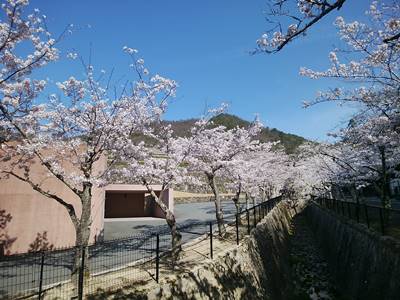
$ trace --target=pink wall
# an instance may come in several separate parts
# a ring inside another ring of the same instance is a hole
[[[73,246],[75,243],[75,231],[69,216],[65,208],[53,200],[48,198],[33,190],[30,185],[13,177],[6,179],[0,179],[0,219],[6,215],[11,216],[11,220],[7,222],[5,228],[0,228],[0,243],[6,243],[5,250],[5,254],[23,253],[36,248],[63,247]],[[63,184],[58,180],[53,177],[49,177],[44,168],[37,164],[32,164],[31,169],[30,176],[40,183],[41,187],[56,194],[67,202],[73,205],[78,216],[81,214],[81,205],[78,197],[74,194]],[[104,191],[101,189],[94,189],[92,201],[92,211],[91,242],[94,242],[96,238],[102,233],[104,221],[103,219],[104,209]],[[106,160],[102,159],[96,167],[105,168]],[[0,167],[6,167],[3,162]],[[32,245],[36,240],[36,247]]]
[[[163,203],[167,205],[169,209],[173,212],[174,205],[173,198],[173,190],[171,189],[169,189],[164,191],[163,199]],[[166,218],[163,212],[159,206],[155,204],[153,214],[154,217]]]
[[[66,210],[63,206],[33,190],[30,185],[15,178],[11,177],[7,179],[0,179],[0,222],[5,216],[10,215],[11,219],[4,228],[0,228],[0,243],[5,243],[5,254],[23,253],[35,249],[53,247],[57,248],[74,246],[75,242],[75,232],[69,216]],[[140,194],[141,200],[148,194],[146,189],[141,185],[110,185],[101,189],[97,188],[93,190],[92,207],[91,244],[102,234],[104,226],[105,190]],[[48,177],[46,171],[38,164],[34,164],[31,168],[31,178],[36,178],[43,188],[55,193],[67,202],[73,205],[79,217],[81,211],[81,205],[78,197],[74,194],[63,184],[53,177]],[[164,217],[163,213],[155,203],[147,203],[146,216]],[[171,188],[164,197],[164,201],[173,210],[173,196]],[[105,167],[106,160],[102,159],[97,166],[100,169]],[[152,186],[156,192],[160,190],[160,186]],[[118,209],[124,209],[123,205]]]
[[[107,202],[106,208],[108,211],[104,214],[108,218],[118,218],[141,217],[154,217],[165,218],[164,214],[157,204],[152,199],[146,188],[142,185],[116,184],[112,184],[105,187]],[[173,189],[168,189],[164,191],[163,202],[173,211]],[[160,195],[161,186],[157,185],[153,185],[152,187],[156,194]]]

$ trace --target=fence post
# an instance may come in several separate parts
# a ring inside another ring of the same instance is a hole
[[[84,277],[85,257],[85,247],[81,247],[81,264],[79,272],[78,287],[78,300],[82,300],[83,299],[83,295]]]
[[[156,281],[158,284],[159,280],[159,234],[157,234],[156,237]]]
[[[368,229],[370,226],[369,222],[368,209],[367,205],[364,203],[364,206],[366,221]]]
[[[347,202],[348,212],[349,217],[351,220],[351,213],[350,202]]]
[[[250,233],[250,218],[249,211],[250,210],[246,209],[247,219],[247,230],[249,235]]]
[[[356,206],[356,216],[358,224],[360,222],[360,218],[359,214],[360,216],[359,211],[359,204],[357,201]]]
[[[213,241],[212,222],[210,222],[210,256],[212,260],[213,258]]]
[[[343,201],[341,201],[342,215],[345,216],[345,212],[344,205]]]
[[[42,298],[43,279],[44,262],[45,255],[44,251],[42,252],[41,261],[40,269],[39,286],[38,299],[41,300]]]
[[[383,219],[382,208],[379,208],[380,222],[382,235],[385,235],[384,221]]]
[[[257,224],[256,213],[256,208],[258,207],[255,206],[251,209],[253,209],[253,213],[254,221],[253,219],[254,226],[255,228]]]
[[[236,242],[238,246],[239,244],[239,214],[236,214]]]

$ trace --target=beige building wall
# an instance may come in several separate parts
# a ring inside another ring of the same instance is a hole
[[[54,200],[48,198],[33,190],[31,185],[11,176],[7,179],[0,179],[0,218],[6,220],[4,228],[0,228],[0,241],[3,245],[3,249],[4,254],[9,254],[22,253],[42,248],[61,247],[69,247],[75,245],[75,230],[66,209]],[[58,179],[48,176],[46,170],[35,162],[31,167],[30,176],[44,189],[54,193],[65,201],[73,205],[79,217],[81,213],[81,206],[79,198],[62,183]],[[93,190],[92,207],[92,221],[90,242],[93,242],[102,234],[104,222],[104,190],[96,188]],[[95,168],[103,169],[106,163],[106,159],[101,159]],[[2,161],[0,168],[8,167]]]
[[[140,185],[118,184],[112,184],[105,187],[105,218],[124,218],[147,217],[151,217],[166,218],[162,210],[152,198],[145,187],[146,186]],[[164,191],[163,200],[167,207],[173,211],[173,189],[168,189]],[[152,188],[159,197],[162,186],[157,185],[153,185]]]
[[[0,220],[7,220],[3,229],[0,225],[0,244],[4,244],[0,249],[5,255],[21,253],[43,249],[59,248],[75,246],[75,230],[66,209],[54,200],[48,198],[33,190],[29,184],[11,176],[7,179],[0,179]],[[164,213],[151,198],[145,187],[141,185],[115,184],[93,189],[92,206],[92,220],[90,242],[93,243],[102,236],[105,216],[111,218],[154,217],[165,218]],[[30,176],[38,182],[42,188],[54,193],[67,202],[73,205],[79,217],[81,213],[81,206],[79,198],[61,182],[53,177],[48,177],[46,169],[38,164],[32,164]],[[164,190],[163,202],[173,211],[173,190]],[[106,167],[106,158],[97,163],[96,168],[102,169]],[[161,186],[154,185],[152,187],[156,193],[160,194]],[[0,167],[8,167],[2,162]],[[105,202],[107,192],[108,198],[108,203]]]
[[[163,201],[172,212],[174,211],[174,205],[173,190],[172,188],[164,191],[165,195],[163,197]],[[157,205],[155,205],[153,211],[153,215],[154,217],[165,218],[165,216],[163,212],[159,206]]]

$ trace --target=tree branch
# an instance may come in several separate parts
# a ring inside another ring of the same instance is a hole
[[[29,184],[32,188],[32,189],[49,198],[53,199],[58,203],[65,207],[66,208],[75,227],[79,225],[79,220],[77,216],[73,205],[64,201],[64,200],[54,194],[44,190],[37,184],[33,183],[29,178],[23,177],[11,171],[4,171],[2,172],[11,175],[19,180],[20,180]]]

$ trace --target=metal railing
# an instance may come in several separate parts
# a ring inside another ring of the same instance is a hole
[[[155,265],[152,263],[156,247],[156,234],[137,234],[132,237],[108,241],[89,246],[87,251],[78,262],[78,269],[75,264],[76,253],[80,250],[84,252],[87,250],[76,247],[8,256],[0,257],[0,299],[15,299],[35,297],[39,299],[70,299],[84,293],[89,294],[94,293],[98,287],[105,289],[115,286],[123,286],[120,276],[133,281],[147,280],[150,274],[155,274]],[[147,272],[142,272],[144,267]]]
[[[137,282],[145,282],[153,279],[158,282],[161,276],[160,267],[167,268],[166,264],[171,261],[168,257],[171,253],[171,236],[169,230],[160,230],[144,234],[137,234],[130,237],[100,242],[90,246],[86,250],[75,247],[0,257],[0,299],[20,299],[24,298],[41,299],[82,299],[87,296],[106,291],[112,291],[129,286]],[[209,239],[209,252],[205,255],[213,260],[215,248],[215,243],[223,240],[238,244],[257,224],[261,220],[281,201],[281,197],[277,197],[243,210],[238,214],[224,216],[224,234],[219,234],[216,220],[177,225],[179,232],[187,236],[200,237],[204,240]],[[79,260],[75,261],[76,253],[79,249],[83,254]]]
[[[400,210],[361,203],[340,200],[320,197],[313,197],[314,202],[315,201],[320,205],[335,212],[340,215],[366,225],[369,228],[381,233],[383,235],[388,235],[400,239]]]

